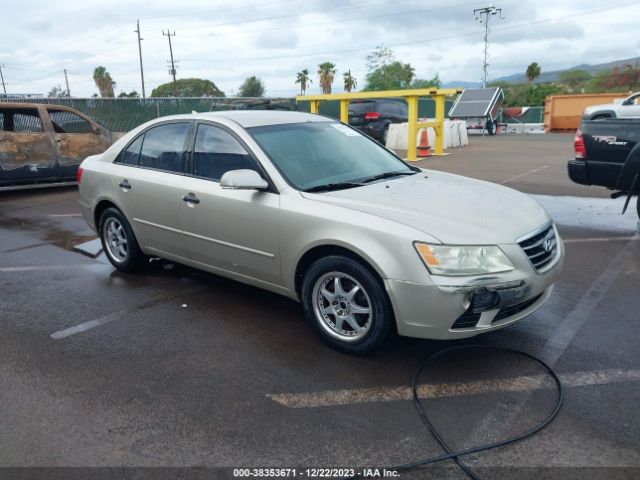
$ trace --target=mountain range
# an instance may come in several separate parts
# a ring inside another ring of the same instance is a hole
[[[588,72],[594,74],[600,71],[607,70],[627,64],[635,65],[640,63],[640,57],[631,58],[598,64],[584,64],[578,65],[562,70],[544,71],[544,65],[542,65],[543,70],[540,76],[533,83],[544,83],[557,81],[561,72],[572,70],[583,70]],[[443,83],[442,88],[452,88],[456,87],[469,88],[481,88],[481,82],[457,81],[452,81]],[[492,81],[504,81],[515,84],[527,82],[524,72],[509,75],[489,80]]]

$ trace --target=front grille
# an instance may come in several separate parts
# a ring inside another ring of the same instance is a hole
[[[554,227],[551,225],[540,232],[520,241],[519,244],[536,270],[541,271],[551,264],[556,257],[558,245]]]
[[[499,311],[492,321],[493,323],[514,315],[523,311],[535,303],[542,295],[542,293],[532,298],[521,303],[504,308]]]

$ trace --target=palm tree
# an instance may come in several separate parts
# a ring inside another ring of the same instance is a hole
[[[334,63],[330,62],[324,62],[318,65],[318,72],[321,89],[323,94],[331,94],[331,87],[334,80],[334,77],[337,71]]]
[[[357,82],[355,77],[353,77],[349,69],[347,72],[343,73],[344,85],[344,89],[346,92],[350,92],[357,86]]]
[[[532,62],[527,68],[525,74],[526,77],[530,84],[531,83],[532,83],[535,79],[539,77],[541,73],[541,69],[540,65],[536,62]]]
[[[96,85],[99,90],[101,97],[114,97],[114,87],[116,83],[111,77],[104,66],[99,66],[94,69],[93,78]]]
[[[297,73],[297,77],[295,83],[299,83],[300,85],[300,89],[301,95],[304,95],[308,86],[312,83],[312,81],[309,77],[309,73],[308,69],[305,68],[300,72]]]

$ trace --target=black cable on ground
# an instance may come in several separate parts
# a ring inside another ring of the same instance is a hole
[[[469,477],[475,480],[480,479],[460,458],[462,456],[485,451],[517,442],[536,434],[552,422],[560,410],[563,402],[564,392],[560,379],[548,364],[530,354],[518,350],[506,348],[482,345],[462,345],[443,349],[427,357],[418,368],[415,373],[412,382],[413,397],[416,408],[422,420],[432,435],[446,453],[436,457],[428,458],[386,468],[389,470],[406,471],[447,460],[454,460]],[[558,395],[555,406],[549,415],[536,426],[518,435],[499,441],[457,451],[453,451],[444,440],[441,434],[432,424],[418,395],[418,383],[421,375],[425,368],[437,358],[452,352],[465,350],[491,350],[511,353],[527,357],[544,368],[552,378],[556,384]]]

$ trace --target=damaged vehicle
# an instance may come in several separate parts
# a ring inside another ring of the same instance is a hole
[[[79,170],[79,202],[86,221],[97,231],[109,261],[119,270],[129,272],[143,265],[147,256],[161,257],[287,296],[302,303],[304,313],[322,339],[335,348],[351,353],[366,353],[380,346],[392,333],[430,339],[453,339],[469,337],[510,325],[537,310],[548,299],[563,264],[564,246],[548,213],[529,196],[503,186],[412,166],[358,130],[327,117],[299,112],[229,111],[164,117],[147,123],[126,134],[102,154],[85,159]]]
[[[83,114],[73,109],[58,105],[2,102],[0,106],[0,190],[25,188],[74,183],[78,166],[86,157],[105,151],[113,142],[111,132]]]

